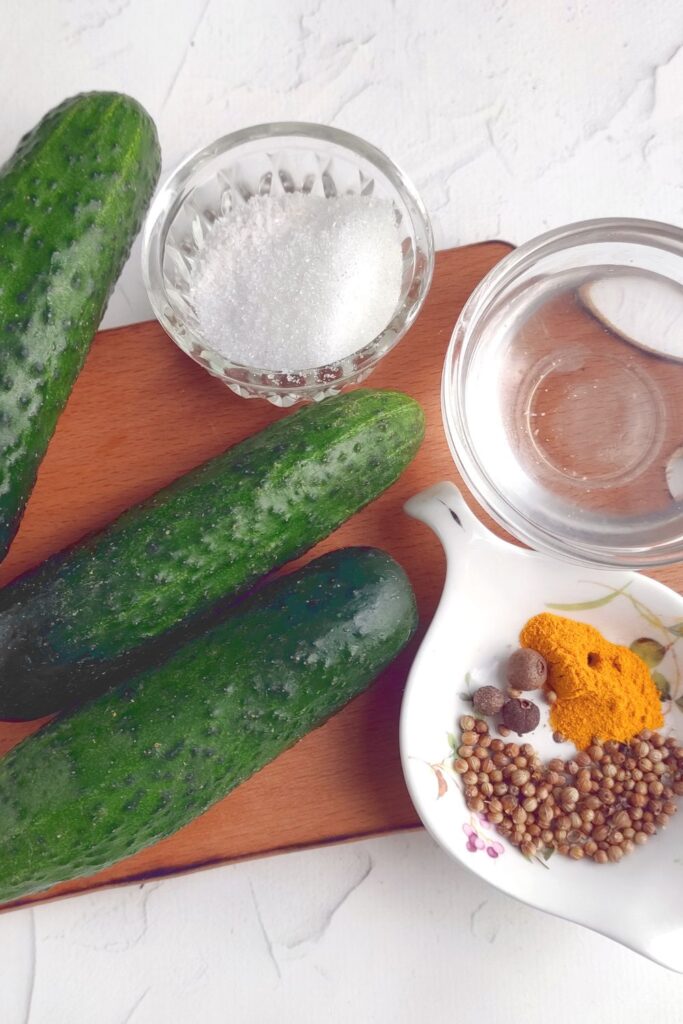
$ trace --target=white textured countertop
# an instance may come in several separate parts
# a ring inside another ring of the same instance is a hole
[[[496,236],[519,242],[550,226],[586,217],[623,214],[683,222],[683,10],[679,0],[602,0],[594,3],[577,0],[381,0],[250,0],[245,4],[214,0],[4,0],[0,157],[9,155],[19,136],[62,97],[87,88],[113,88],[133,93],[149,110],[159,126],[166,174],[189,151],[235,128],[275,119],[316,120],[346,128],[381,146],[413,177],[431,211],[439,248]],[[450,862],[423,833],[418,833],[274,858],[64,901],[0,917],[0,1024],[126,1024],[255,1022],[487,1022],[639,1024],[646,1019],[681,1019],[683,980],[592,933],[518,905]],[[130,322],[150,316],[135,251],[112,300],[105,324]]]

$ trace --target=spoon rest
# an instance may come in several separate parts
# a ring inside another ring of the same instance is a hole
[[[517,643],[520,629],[529,618],[545,609],[595,626],[612,642],[629,646],[635,639],[651,637],[662,658],[654,669],[663,700],[664,733],[680,735],[683,724],[683,598],[666,586],[634,572],[586,568],[515,546],[496,537],[476,519],[453,484],[444,481],[414,496],[405,504],[406,513],[430,527],[443,545],[448,565],[440,604],[411,669],[402,703],[400,733],[402,766],[413,803],[426,828],[447,852],[490,884],[532,906],[593,929],[675,971],[683,972],[683,806],[664,829],[617,864],[600,865],[555,854],[527,859],[479,816],[467,810],[459,776],[452,769],[459,716],[472,712],[468,697],[480,684],[504,685],[504,664]],[[554,742],[543,696],[531,693],[541,708],[541,724],[518,742],[530,741],[545,759],[570,757],[575,747]]]

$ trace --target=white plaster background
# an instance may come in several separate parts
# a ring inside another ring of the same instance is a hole
[[[273,119],[318,120],[349,129],[383,147],[414,178],[431,212],[440,248],[496,236],[519,242],[552,225],[587,216],[625,214],[683,221],[683,6],[676,0],[270,0],[3,0],[0,158],[10,153],[20,135],[63,96],[91,87],[129,91],[146,105],[159,126],[166,174],[188,152],[235,128]],[[644,1019],[683,1020],[683,980],[600,937],[522,907],[450,863],[422,833],[269,859],[66,901],[0,917],[0,1024],[124,1024],[322,1021],[337,1022],[575,1022],[638,1024]],[[112,300],[105,322],[111,326],[149,316],[135,251]]]

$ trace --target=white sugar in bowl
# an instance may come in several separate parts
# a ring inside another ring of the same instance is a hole
[[[318,400],[366,378],[380,359],[398,343],[417,316],[430,285],[434,261],[433,235],[424,204],[408,179],[381,151],[349,133],[314,124],[282,123],[257,126],[228,135],[190,157],[169,177],[150,210],[143,238],[143,274],[152,306],[163,327],[179,347],[242,397],[262,397],[281,407],[303,399]]]

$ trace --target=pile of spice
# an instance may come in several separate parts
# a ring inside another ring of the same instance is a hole
[[[403,258],[394,205],[389,200],[360,195],[322,196],[297,192],[280,195],[256,196],[222,216],[211,229],[192,271],[191,296],[203,337],[212,348],[238,364],[272,370],[293,371],[321,366],[340,360],[372,341],[393,319],[401,293]]]
[[[663,725],[660,697],[645,662],[630,649],[610,643],[593,626],[543,612],[531,619],[521,631],[520,642],[523,648],[531,648],[542,655],[548,666],[547,685],[556,697],[551,709],[550,719],[554,729],[569,739],[580,749],[587,748],[594,736],[626,742],[643,729],[657,730]]]
[[[616,863],[666,825],[677,809],[674,797],[683,794],[683,750],[675,739],[645,730],[627,743],[596,741],[569,760],[551,759],[545,766],[530,743],[518,744],[491,737],[486,721],[465,715],[460,720],[460,743],[454,768],[461,775],[468,809],[480,814],[527,857],[551,848],[576,860],[587,857],[599,864]]]
[[[488,716],[500,715],[499,734],[529,733],[540,723],[540,707],[527,698],[527,691],[544,689],[556,740],[572,739],[578,752],[566,761],[556,757],[544,765],[533,746],[492,737],[487,722],[469,715],[460,718],[461,735],[454,768],[461,775],[468,809],[481,815],[528,857],[552,849],[576,859],[587,857],[598,863],[615,863],[666,825],[677,808],[675,797],[683,794],[683,749],[675,738],[653,731],[664,725],[659,695],[645,662],[630,649],[609,643],[594,627],[544,612],[528,621],[520,635],[521,648],[513,653],[507,665],[507,693],[493,686],[483,686],[472,695],[475,713]]]

